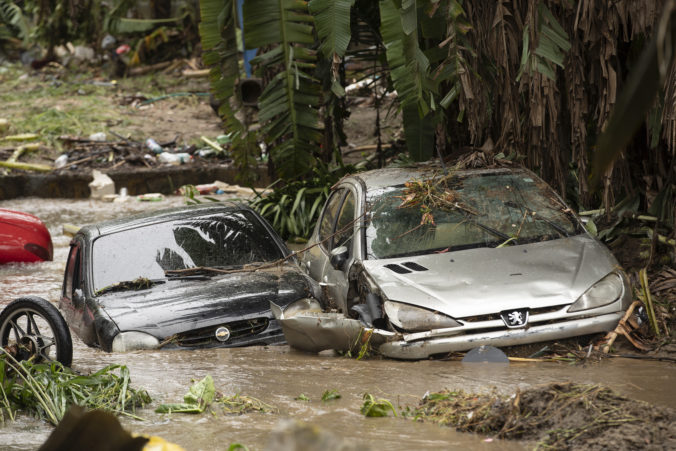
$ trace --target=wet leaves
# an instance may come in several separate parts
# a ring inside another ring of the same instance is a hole
[[[208,407],[213,414],[216,408],[220,408],[226,414],[242,414],[250,412],[274,412],[276,408],[255,398],[239,394],[228,396],[216,392],[213,379],[210,375],[206,375],[202,380],[198,381],[191,386],[188,392],[184,397],[184,403],[169,403],[161,405],[154,411],[158,413],[203,413]]]
[[[363,396],[364,402],[360,410],[363,415],[367,417],[387,417],[391,411],[396,418],[397,415],[394,407],[390,401],[381,398],[377,399],[372,395],[366,392]]]
[[[130,374],[127,366],[117,365],[109,365],[91,375],[80,375],[56,362],[34,364],[28,361],[18,362],[4,352],[0,357],[0,416],[7,416],[13,420],[19,410],[45,419],[56,426],[62,418],[70,405],[78,405],[91,409],[102,409],[113,413],[126,415],[138,419],[134,414],[136,407],[141,407],[150,402],[151,398],[145,390],[130,388]]]
[[[338,390],[332,389],[328,390],[326,390],[322,395],[321,399],[325,402],[338,399],[341,398],[341,394],[336,391]]]
[[[594,448],[593,444],[610,443],[616,439],[629,449],[644,448],[661,443],[676,432],[676,410],[658,407],[625,398],[605,387],[598,385],[566,383],[554,383],[531,388],[508,397],[491,394],[470,394],[462,392],[444,392],[426,395],[415,410],[407,412],[407,416],[419,421],[431,421],[454,427],[461,431],[489,434],[501,439],[538,440],[538,447],[557,449]]]
[[[295,398],[294,399],[298,401],[303,401],[308,402],[311,400],[304,394],[302,393]]]

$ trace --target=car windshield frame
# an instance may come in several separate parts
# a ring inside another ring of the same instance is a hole
[[[92,293],[110,292],[109,287],[118,284],[141,279],[155,280],[180,279],[167,277],[167,271],[172,271],[203,267],[230,269],[249,264],[271,262],[284,258],[284,253],[272,235],[254,213],[246,210],[212,212],[142,225],[97,237],[91,244]],[[208,280],[207,276],[184,280]]]
[[[549,185],[528,172],[520,171],[498,171],[494,172],[466,172],[453,174],[444,181],[437,174],[434,178],[412,180],[407,183],[369,189],[366,194],[366,225],[364,229],[365,259],[381,259],[406,257],[486,247],[494,248],[563,238],[584,233],[584,229],[576,217]],[[433,187],[445,200],[434,205],[424,205],[429,198],[412,196],[414,183],[418,186]]]

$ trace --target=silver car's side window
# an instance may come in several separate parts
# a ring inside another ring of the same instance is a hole
[[[331,249],[331,237],[333,233],[336,220],[341,202],[346,191],[342,189],[334,192],[328,200],[321,219],[319,234],[319,238],[322,244],[321,245],[326,249]]]
[[[349,249],[351,249],[352,238],[354,230],[355,206],[355,197],[349,190],[344,201],[336,224],[336,231],[333,239],[333,243],[331,249],[341,246],[345,246]]]

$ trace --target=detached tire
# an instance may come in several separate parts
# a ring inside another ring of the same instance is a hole
[[[58,361],[65,366],[70,366],[72,362],[72,339],[66,322],[58,310],[49,302],[41,298],[33,296],[29,296],[14,300],[4,308],[0,314],[0,345],[18,360],[27,360],[31,358],[36,361]]]

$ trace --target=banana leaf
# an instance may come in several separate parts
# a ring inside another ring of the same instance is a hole
[[[318,150],[322,137],[318,111],[319,105],[320,83],[312,76],[316,63],[316,52],[308,47],[315,43],[313,24],[315,19],[308,13],[307,3],[291,0],[248,0],[243,5],[244,27],[244,41],[247,48],[271,48],[250,61],[254,65],[258,65],[258,72],[275,71],[275,75],[265,88],[259,100],[259,120],[262,124],[261,129],[270,145],[270,155],[281,177],[285,179],[297,178],[308,172],[314,164],[313,154]]]

